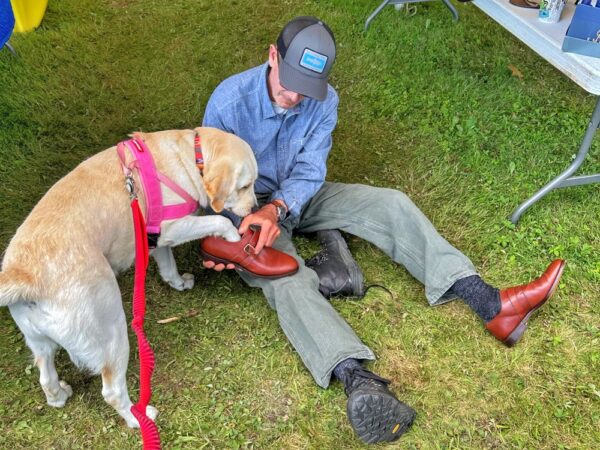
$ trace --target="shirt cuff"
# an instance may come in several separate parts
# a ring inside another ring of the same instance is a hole
[[[300,212],[297,201],[289,196],[285,195],[282,191],[274,191],[270,198],[270,201],[279,200],[283,201],[287,207],[288,211],[288,216],[298,216]]]

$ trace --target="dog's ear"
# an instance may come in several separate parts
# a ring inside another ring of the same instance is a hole
[[[221,165],[217,168],[213,168],[203,179],[203,184],[208,195],[211,208],[216,212],[219,213],[224,209],[225,202],[230,193],[235,182],[233,172],[229,166],[225,165]]]

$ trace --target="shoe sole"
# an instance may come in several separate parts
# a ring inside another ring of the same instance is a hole
[[[349,421],[361,440],[369,444],[380,442],[390,442],[396,440],[409,429],[415,419],[416,413],[412,408],[390,395],[386,395],[379,392],[367,392],[349,396],[347,407],[347,414]]]
[[[527,329],[527,324],[529,317],[547,301],[554,293],[558,285],[564,269],[566,263],[567,262],[563,261],[555,279],[552,286],[543,301],[539,303],[536,307],[531,310],[516,327],[503,342],[503,343],[509,347],[514,346],[521,338],[524,333]]]
[[[220,263],[225,265],[232,264],[235,266],[235,269],[246,273],[255,277],[266,279],[277,279],[293,275],[299,271],[298,267],[295,271],[279,275],[275,275],[269,276],[265,275],[261,275],[253,272],[234,262],[223,259],[210,254],[201,249],[200,248],[200,253],[204,261],[210,261],[216,264]]]

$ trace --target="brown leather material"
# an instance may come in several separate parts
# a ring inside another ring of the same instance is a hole
[[[540,7],[539,2],[540,4],[539,0],[510,0],[509,3],[516,6],[521,7],[535,9],[539,9]]]
[[[537,279],[528,284],[506,289],[500,291],[501,311],[490,321],[485,325],[491,334],[509,346],[514,345],[520,338],[526,329],[527,321],[530,315],[552,296],[557,286],[565,265],[565,260],[555,260],[549,266],[545,272]]]
[[[233,263],[237,269],[243,270],[255,276],[272,279],[291,275],[297,272],[299,267],[296,259],[287,254],[270,247],[266,247],[258,254],[253,253],[260,234],[260,227],[251,226],[238,242],[229,242],[219,237],[207,237],[202,240],[200,246],[202,257],[206,260],[224,264]]]

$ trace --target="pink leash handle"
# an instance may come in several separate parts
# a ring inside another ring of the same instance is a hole
[[[161,446],[159,433],[156,425],[145,413],[152,394],[151,385],[151,379],[154,368],[155,360],[151,346],[145,336],[143,328],[146,307],[145,290],[145,279],[149,256],[147,234],[143,216],[137,198],[133,198],[131,205],[134,225],[135,239],[135,270],[133,300],[133,318],[131,326],[137,336],[140,365],[140,398],[137,404],[131,406],[131,411],[140,424],[144,450],[160,450]]]

